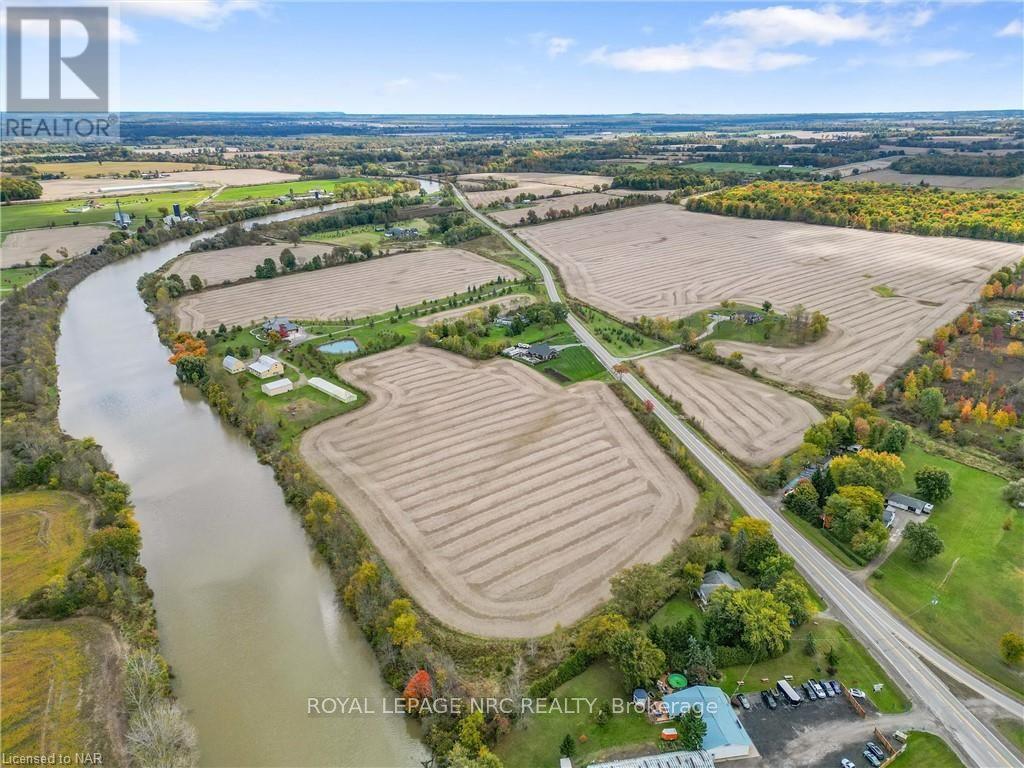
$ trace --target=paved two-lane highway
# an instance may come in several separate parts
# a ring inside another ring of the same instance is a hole
[[[726,489],[749,515],[770,521],[781,548],[795,558],[802,573],[877,658],[898,675],[944,728],[965,759],[980,768],[1024,768],[1024,762],[956,698],[923,659],[1018,719],[1024,718],[1024,705],[947,656],[907,626],[864,587],[844,573],[771,507],[742,477],[665,406],[632,373],[615,374],[638,398],[655,403],[654,414]],[[452,186],[455,195],[466,209],[540,269],[550,301],[561,301],[551,269],[539,256],[503,228],[473,208],[460,190]],[[567,321],[579,338],[609,371],[622,361],[608,352],[577,318],[570,314]]]

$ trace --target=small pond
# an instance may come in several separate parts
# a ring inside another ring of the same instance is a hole
[[[318,350],[325,353],[342,355],[357,352],[359,348],[357,343],[352,339],[339,339],[318,347]]]

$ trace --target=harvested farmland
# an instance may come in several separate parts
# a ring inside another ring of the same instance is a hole
[[[44,252],[57,261],[62,258],[57,250],[65,248],[70,258],[87,252],[104,241],[114,230],[109,226],[78,226],[40,229],[14,232],[5,237],[0,252],[0,263],[4,268],[27,264],[36,265]]]
[[[923,184],[933,187],[955,190],[1024,190],[1024,176],[1010,177],[988,176],[966,176],[908,173],[886,169],[882,169],[843,178],[847,182],[874,182],[886,184],[899,184],[907,186],[918,186]]]
[[[576,206],[583,208],[593,205],[603,205],[613,198],[609,194],[591,192],[559,196],[536,201],[524,207],[505,210],[500,210],[489,213],[492,218],[500,223],[507,225],[516,225],[528,215],[529,211],[533,210],[538,217],[543,220],[549,211],[570,211]]]
[[[520,276],[515,270],[463,250],[455,249],[440,249],[428,251],[412,252],[345,265],[210,290],[188,295],[179,301],[176,308],[183,329],[193,331],[216,328],[220,323],[247,325],[267,317],[282,315],[304,319],[354,318],[386,311],[397,304],[404,306],[466,290],[471,285],[477,286],[500,277],[516,279]]]
[[[527,637],[540,635],[581,618],[609,596],[608,578],[623,567],[663,557],[688,531],[698,493],[605,385],[584,382],[566,390],[523,366],[503,359],[480,364],[439,350],[410,347],[343,364],[338,374],[371,393],[371,405],[316,426],[303,437],[300,450],[311,466],[346,503],[407,590],[429,612],[451,626],[477,635]]]
[[[330,246],[309,244],[290,245],[281,243],[274,243],[266,245],[248,245],[216,250],[196,252],[186,252],[173,261],[168,268],[168,273],[176,273],[187,281],[192,274],[198,275],[207,285],[212,286],[253,276],[255,267],[269,257],[276,265],[280,266],[279,259],[281,253],[286,247],[293,253],[298,264],[304,264],[316,255],[322,255],[330,250]]]
[[[91,195],[101,196],[130,194],[150,190],[159,191],[160,186],[186,182],[199,186],[235,186],[285,182],[300,178],[296,175],[261,169],[220,169],[218,170],[180,171],[157,179],[126,178],[60,179],[40,182],[43,188],[42,200],[54,200]]]
[[[664,392],[679,401],[685,414],[696,420],[713,440],[738,459],[753,466],[761,466],[798,448],[802,444],[804,430],[823,419],[819,412],[809,403],[786,392],[720,366],[683,354],[649,357],[641,362],[647,377]]]
[[[740,342],[717,342],[719,352],[743,351],[745,363],[774,378],[810,387],[840,398],[850,395],[849,375],[866,370],[878,384],[916,350],[916,340],[950,319],[974,298],[994,268],[1021,258],[1020,246],[993,242],[880,233],[795,223],[744,219],[695,213],[666,205],[651,205],[521,229],[518,235],[558,266],[570,294],[621,317],[654,316],[683,317],[727,299],[757,306],[767,299],[784,311],[800,304],[831,317],[830,330],[820,341],[800,347],[782,349]],[[886,299],[871,289],[884,283],[895,295]]]
[[[467,191],[467,198],[475,206],[485,206],[508,198],[513,199],[521,194],[532,194],[542,198],[551,197],[556,191],[562,194],[571,194],[583,191],[591,191],[595,184],[605,185],[612,183],[612,178],[607,176],[594,176],[578,174],[530,173],[481,173],[459,176],[459,182]],[[516,183],[515,187],[507,189],[471,191],[480,187],[474,181],[482,182],[488,179],[503,180]]]

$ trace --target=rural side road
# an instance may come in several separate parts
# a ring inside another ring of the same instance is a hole
[[[614,374],[641,400],[654,402],[654,414],[683,445],[715,477],[750,516],[769,520],[782,549],[794,557],[800,570],[829,605],[870,650],[874,656],[905,682],[905,687],[929,710],[965,761],[980,768],[1024,767],[1011,749],[956,698],[930,667],[928,663],[1020,720],[1024,715],[1024,704],[996,688],[943,653],[894,616],[872,593],[856,582],[800,534],[731,467],[654,396],[632,373]],[[454,195],[471,214],[481,221],[540,269],[550,301],[561,301],[551,270],[545,261],[507,231],[473,208],[461,191],[452,185]],[[620,361],[599,343],[572,313],[566,319],[578,337],[610,372]]]

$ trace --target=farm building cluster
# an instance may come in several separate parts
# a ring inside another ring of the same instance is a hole
[[[506,357],[524,362],[531,365],[534,365],[554,359],[558,356],[559,350],[547,343],[543,342],[533,344],[521,343],[505,348],[501,353]]]

